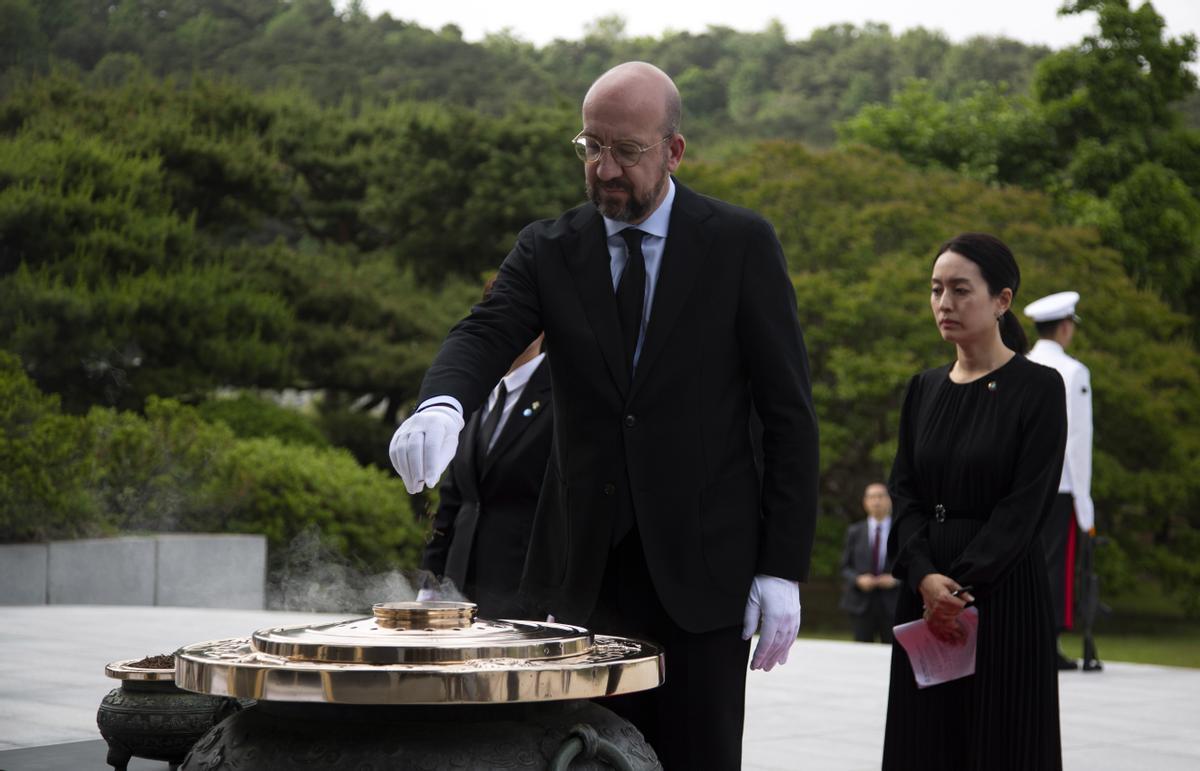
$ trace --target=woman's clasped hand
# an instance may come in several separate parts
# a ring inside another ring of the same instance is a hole
[[[924,603],[924,618],[932,634],[938,639],[944,642],[957,645],[965,644],[967,637],[967,631],[960,618],[961,612],[975,599],[952,578],[938,573],[932,573],[925,576],[919,587]]]

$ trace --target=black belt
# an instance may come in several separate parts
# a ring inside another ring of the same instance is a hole
[[[952,509],[940,503],[934,506],[933,512],[933,519],[937,522],[941,523],[948,519],[959,519],[984,520],[988,519],[988,514],[979,512],[956,509]]]

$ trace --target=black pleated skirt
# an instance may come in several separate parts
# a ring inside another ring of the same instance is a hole
[[[1039,548],[1032,548],[991,592],[978,598],[979,620],[975,675],[962,679],[918,690],[907,655],[897,643],[893,645],[883,764],[884,771],[1059,771],[1062,767],[1055,644],[1044,556]],[[972,520],[951,520],[931,526],[930,540],[933,562],[943,571],[978,532],[983,523]],[[896,624],[911,621],[923,615],[920,595],[905,588],[897,605]]]

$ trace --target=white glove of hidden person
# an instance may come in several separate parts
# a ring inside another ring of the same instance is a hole
[[[798,581],[760,574],[754,577],[745,611],[742,638],[748,641],[761,624],[760,638],[752,656],[751,669],[761,669],[769,671],[775,666],[786,662],[789,649],[794,642],[801,623],[801,607]]]
[[[465,422],[460,412],[447,404],[435,404],[416,412],[401,424],[393,436],[389,448],[389,455],[394,467],[403,480],[409,493],[414,494],[435,485],[455,455],[459,436]]]

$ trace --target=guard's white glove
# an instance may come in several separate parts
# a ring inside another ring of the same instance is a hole
[[[418,493],[426,487],[434,487],[455,455],[459,435],[465,423],[461,413],[449,405],[436,404],[417,412],[402,423],[393,435],[389,449],[390,458],[410,494]]]
[[[798,581],[760,574],[754,577],[745,611],[742,638],[747,641],[759,627],[761,619],[761,633],[751,661],[751,669],[771,670],[774,666],[786,662],[789,649],[794,642],[801,623],[801,607]]]

